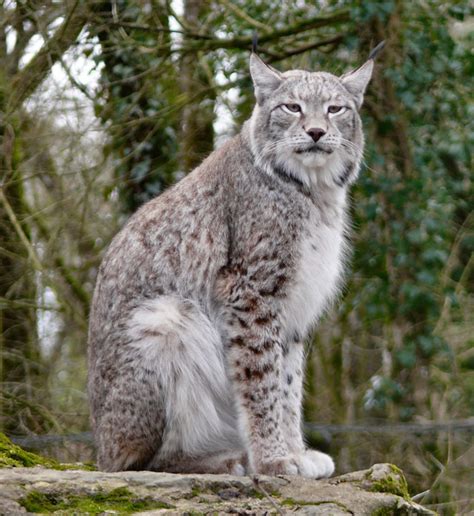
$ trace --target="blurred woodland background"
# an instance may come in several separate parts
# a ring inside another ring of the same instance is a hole
[[[89,428],[86,392],[86,337],[89,306],[97,269],[107,244],[135,208],[184,176],[214,148],[236,133],[255,103],[247,66],[253,30],[259,33],[259,55],[281,70],[294,67],[342,73],[363,63],[374,44],[386,39],[363,109],[367,143],[364,168],[352,195],[354,256],[344,296],[319,329],[310,348],[306,406],[309,440],[335,456],[339,473],[367,467],[377,461],[394,462],[405,471],[416,499],[444,514],[465,514],[474,508],[474,216],[472,158],[474,9],[466,1],[338,0],[279,2],[271,0],[4,0],[0,2],[0,430],[11,436],[79,434],[47,447],[43,439],[40,451],[68,461],[93,459],[92,445],[78,441]]]

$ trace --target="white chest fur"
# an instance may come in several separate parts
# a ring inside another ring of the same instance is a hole
[[[295,332],[304,337],[310,329],[316,322],[337,292],[343,267],[344,240],[342,210],[341,217],[335,220],[331,220],[331,224],[325,223],[315,209],[307,224],[300,246],[295,279],[285,304],[286,324],[287,335],[291,338]]]

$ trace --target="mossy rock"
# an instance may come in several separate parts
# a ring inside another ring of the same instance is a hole
[[[371,468],[366,478],[371,482],[370,490],[374,492],[387,493],[393,494],[401,497],[407,500],[411,500],[408,488],[408,485],[403,473],[398,467],[389,463],[390,473],[388,475],[385,470],[381,476],[375,467]]]
[[[429,515],[435,514],[410,500],[405,480],[400,470],[389,464],[376,464],[368,470],[354,472],[328,479],[314,480],[297,477],[266,477],[261,475],[237,477],[229,475],[184,475],[146,471],[129,471],[114,473],[95,471],[80,471],[74,466],[61,464],[25,451],[1,436],[1,462],[4,467],[0,471],[0,514],[18,514],[22,512],[64,515],[73,514],[126,514],[146,512],[174,515],[179,514],[224,514],[238,512],[244,514],[267,514],[300,512],[304,514],[342,516]]]
[[[87,464],[62,464],[53,459],[44,457],[25,450],[19,446],[14,444],[6,435],[0,432],[0,468],[19,467],[29,467],[42,466],[46,468],[58,470],[76,469],[91,470],[95,470],[94,466]]]

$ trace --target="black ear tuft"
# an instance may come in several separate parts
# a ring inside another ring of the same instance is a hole
[[[252,52],[255,53],[257,52],[258,40],[258,35],[256,31],[254,31],[252,35]]]
[[[385,40],[383,40],[371,51],[368,57],[369,60],[374,60],[378,54],[378,53],[382,51],[385,46]]]
[[[262,104],[266,98],[275,90],[279,87],[283,80],[281,73],[277,70],[266,64],[264,62],[254,51],[250,55],[250,75],[251,75],[258,104]]]

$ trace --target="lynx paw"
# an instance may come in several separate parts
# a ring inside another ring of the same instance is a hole
[[[276,459],[269,461],[265,461],[261,463],[257,469],[257,472],[263,474],[271,476],[282,475],[298,475],[298,468],[295,462],[291,456],[285,457]]]
[[[314,450],[305,450],[304,452],[292,454],[287,456],[269,461],[262,462],[257,469],[259,473],[272,476],[279,475],[299,475],[308,478],[321,478],[330,476],[335,471],[334,462],[330,456],[321,452]]]
[[[292,454],[287,456],[269,461],[262,462],[258,468],[258,473],[274,476],[277,475],[298,475],[309,478],[321,478],[330,476],[334,471],[335,467],[332,458],[328,455],[315,450],[305,450],[304,452]]]
[[[314,450],[306,450],[303,452],[295,455],[294,460],[297,466],[299,475],[309,478],[320,478],[329,477],[334,471],[335,467],[332,458],[327,454]]]

